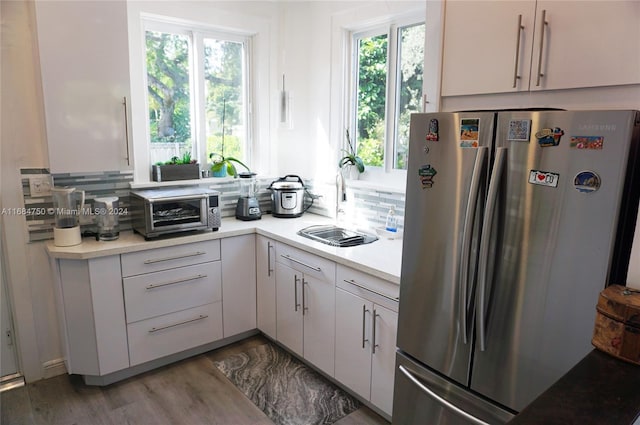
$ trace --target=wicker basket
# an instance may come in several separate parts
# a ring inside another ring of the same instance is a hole
[[[640,291],[618,285],[611,285],[600,293],[596,309],[597,311],[593,338],[592,343],[596,348],[623,360],[636,364],[640,364]]]

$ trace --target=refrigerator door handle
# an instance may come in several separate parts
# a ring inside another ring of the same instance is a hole
[[[502,182],[503,169],[507,154],[507,148],[502,147],[496,149],[496,158],[493,167],[488,191],[486,208],[482,226],[482,234],[479,252],[479,275],[477,293],[477,324],[479,347],[481,351],[485,351],[486,347],[486,322],[488,311],[485,311],[485,298],[489,267],[489,249],[491,238],[491,229],[496,209],[498,193]]]
[[[476,425],[490,425],[456,406],[450,402],[438,395],[420,382],[415,376],[402,365],[400,365],[399,370],[413,383],[421,390],[431,398],[444,407],[463,417],[469,421]]]
[[[468,340],[467,317],[468,313],[467,308],[467,297],[469,285],[469,265],[471,252],[472,232],[475,220],[478,195],[481,178],[488,150],[488,147],[481,147],[477,149],[476,157],[472,174],[465,214],[462,235],[462,246],[460,251],[459,290],[459,317],[462,334],[463,343],[467,344]]]

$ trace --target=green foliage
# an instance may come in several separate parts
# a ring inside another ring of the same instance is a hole
[[[387,59],[387,35],[379,35],[359,40],[358,69],[357,115],[357,152],[366,165],[383,167],[384,161],[385,131],[386,119]],[[395,168],[405,169],[408,147],[410,114],[421,111],[424,56],[423,51],[425,31],[424,24],[402,27],[400,34],[401,42],[400,63],[398,67],[400,74],[398,92],[399,97],[397,105],[395,148]]]
[[[387,67],[387,34],[361,39],[359,43],[358,72],[357,121],[357,140],[371,138],[374,130],[385,117],[385,106]]]
[[[149,115],[151,135],[151,142],[169,142],[186,143],[191,141],[189,75],[189,60],[188,41],[185,36],[147,31],[146,36],[146,58],[149,101]]]
[[[170,160],[163,162],[159,162],[155,164],[157,165],[175,165],[190,164],[194,164],[198,162],[196,160],[191,158],[191,153],[189,152],[184,152],[182,156],[182,157],[177,156],[173,156]]]

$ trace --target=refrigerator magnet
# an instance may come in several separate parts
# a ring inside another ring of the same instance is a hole
[[[465,148],[478,148],[479,132],[479,119],[474,118],[472,119],[461,119],[460,128],[460,147]]]
[[[439,124],[437,119],[431,119],[429,123],[429,129],[425,139],[428,141],[438,141],[439,139]]]
[[[558,127],[552,128],[546,128],[539,131],[535,134],[539,144],[542,147],[547,147],[558,146],[561,138],[564,133],[565,132]]]
[[[418,171],[419,178],[423,189],[431,188],[433,185],[433,177],[438,173],[429,163],[420,167]]]
[[[507,140],[512,141],[521,141],[528,142],[530,137],[531,120],[509,120],[509,126],[508,131]]]
[[[604,137],[598,136],[571,136],[570,147],[572,148],[581,149],[598,150],[603,150]]]
[[[531,184],[557,188],[559,179],[559,174],[555,173],[542,171],[538,170],[530,170],[530,173],[528,182]]]
[[[598,190],[601,184],[601,180],[599,176],[595,172],[591,171],[582,171],[577,174],[574,179],[574,187],[580,192],[585,193],[589,193],[594,192]]]

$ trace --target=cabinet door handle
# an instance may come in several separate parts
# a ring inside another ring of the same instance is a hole
[[[294,275],[294,311],[297,312],[300,305],[298,302],[298,294],[297,285],[299,280],[297,276],[298,275]]]
[[[380,292],[371,289],[367,287],[356,282],[355,280],[351,279],[349,280],[343,279],[344,282],[351,284],[357,287],[373,293],[388,299],[392,301],[399,301],[399,297],[391,297]]]
[[[366,304],[363,304],[362,313],[362,349],[366,348],[365,347],[365,343],[369,341],[366,338],[366,334],[365,336],[366,328],[366,313],[370,310],[366,309]]]
[[[304,266],[315,271],[320,272],[323,270],[321,268],[310,265],[300,260],[298,260],[288,255],[280,255],[284,258],[288,260],[292,261],[296,263]]]
[[[123,96],[124,116],[124,121],[125,137],[126,157],[127,165],[130,166],[130,158],[129,143],[128,122],[128,115],[127,100],[126,95],[124,98]]]
[[[538,60],[537,75],[536,86],[540,86],[541,78],[545,76],[542,72],[542,62],[544,43],[545,34],[548,23],[546,20],[546,10],[542,10],[542,17],[540,37],[539,53]]]
[[[207,277],[207,275],[203,275],[199,274],[194,276],[178,279],[166,282],[159,284],[151,284],[145,287],[146,290],[150,290],[154,289],[168,286],[181,283],[188,282],[200,279]]]
[[[308,283],[303,276],[302,281],[302,286],[301,284],[302,293],[302,310],[303,316],[305,315],[305,311],[308,311],[308,307],[306,306],[305,291],[305,285],[309,284]]]
[[[373,311],[372,322],[372,354],[375,354],[375,348],[380,346],[376,342],[376,318],[380,316],[376,311],[374,307]]]
[[[152,264],[167,261],[186,258],[196,256],[204,255],[205,253],[206,252],[195,251],[197,252],[188,253],[180,255],[168,257],[159,258],[153,259],[149,259],[144,261],[144,264]]]
[[[515,62],[514,69],[513,88],[517,88],[517,80],[521,78],[518,74],[518,70],[520,54],[521,42],[521,33],[525,28],[522,24],[522,15],[520,14],[518,15],[517,30],[516,47]]]
[[[149,333],[154,333],[163,330],[190,323],[202,320],[208,317],[208,315],[199,315],[198,317],[191,319],[190,319],[176,323],[156,328],[156,327],[151,328],[148,332]]]
[[[268,266],[268,276],[270,277],[273,270],[271,266],[271,250],[273,247],[273,246],[269,241],[268,244],[267,256]]]

